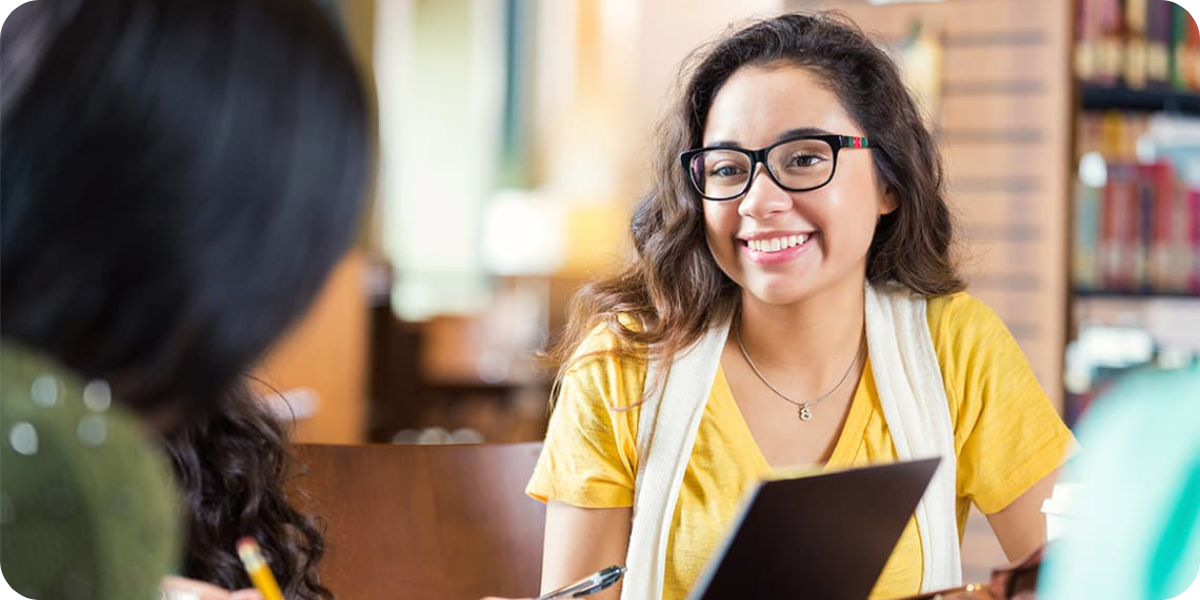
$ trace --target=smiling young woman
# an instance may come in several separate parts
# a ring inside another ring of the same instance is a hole
[[[950,257],[953,224],[945,202],[940,155],[892,61],[852,23],[836,14],[785,14],[732,32],[693,55],[682,70],[682,93],[660,130],[654,183],[631,219],[636,256],[618,275],[592,283],[577,296],[568,329],[552,353],[563,364],[544,451],[527,491],[548,504],[542,588],[553,589],[612,563],[630,567],[621,589],[608,590],[595,598],[684,598],[720,543],[748,486],[778,468],[802,465],[837,468],[938,453],[943,465],[886,566],[872,596],[895,597],[955,585],[960,578],[959,533],[971,503],[988,515],[1008,556],[1018,557],[1044,542],[1044,526],[1038,507],[1073,441],[1005,326],[991,310],[965,292]],[[680,398],[673,381],[699,381],[709,393]],[[695,369],[683,356],[709,357],[712,370]],[[668,429],[681,444],[665,448],[657,441]],[[646,551],[655,546],[666,549],[665,564]],[[821,506],[800,507],[819,519]]]

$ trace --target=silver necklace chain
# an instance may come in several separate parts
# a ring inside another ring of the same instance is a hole
[[[734,334],[740,350],[747,363],[755,374],[770,390],[783,399],[797,406],[799,420],[807,421],[812,419],[811,409],[823,401],[843,386],[853,368],[859,360],[866,345],[866,340],[864,335],[854,358],[837,384],[826,393],[810,401],[799,401],[794,399],[778,389],[768,381],[755,364],[745,347],[740,334],[740,327],[734,327]]]

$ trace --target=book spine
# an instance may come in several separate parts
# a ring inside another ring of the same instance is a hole
[[[1101,199],[1104,189],[1089,186],[1081,182],[1076,182],[1075,233],[1073,268],[1073,277],[1076,288],[1084,290],[1097,290],[1101,288],[1101,279],[1098,265]]]
[[[1147,44],[1146,67],[1148,85],[1155,88],[1164,88],[1170,83],[1170,18],[1172,5],[1165,0],[1149,0],[1147,20]]]
[[[1100,31],[1096,46],[1097,64],[1095,79],[1097,83],[1104,85],[1114,85],[1118,82],[1123,70],[1122,62],[1123,44],[1124,13],[1116,0],[1096,0],[1095,7]]]
[[[1090,82],[1096,79],[1098,67],[1097,42],[1099,35],[1099,28],[1094,7],[1095,0],[1079,0],[1077,8],[1077,24],[1076,28],[1077,36],[1074,53],[1074,66],[1076,75],[1081,81]]]
[[[1129,165],[1121,164],[1110,165],[1108,182],[1104,190],[1102,214],[1100,248],[1102,284],[1105,289],[1117,291],[1127,291],[1130,270],[1127,265],[1131,256],[1125,246],[1130,236],[1128,232],[1132,228],[1133,186]]]
[[[1200,29],[1188,11],[1181,8],[1177,14],[1182,18],[1185,34],[1185,55],[1184,76],[1189,90],[1200,90]]]
[[[1165,161],[1143,167],[1149,188],[1143,209],[1145,214],[1144,229],[1146,233],[1147,271],[1146,288],[1155,291],[1170,291],[1173,286],[1171,278],[1172,247],[1171,220],[1173,214],[1175,193],[1174,184],[1175,175],[1171,164]]]
[[[1144,89],[1147,84],[1147,41],[1146,32],[1148,4],[1147,0],[1126,0],[1125,11],[1124,43],[1122,62],[1124,83],[1128,87],[1134,89]]]
[[[1134,204],[1131,211],[1134,218],[1126,240],[1125,248],[1131,257],[1126,285],[1129,290],[1137,292],[1146,292],[1150,286],[1148,263],[1149,250],[1153,234],[1153,209],[1155,201],[1156,180],[1154,176],[1153,166],[1143,165],[1138,167],[1134,187],[1135,195],[1133,199]]]
[[[1191,293],[1200,294],[1200,189],[1190,189],[1188,195],[1188,248],[1191,259],[1188,270],[1190,274],[1189,289]]]
[[[1169,220],[1170,255],[1169,270],[1169,290],[1175,292],[1185,292],[1189,290],[1190,267],[1192,263],[1192,251],[1189,239],[1189,190],[1182,181],[1176,181],[1171,196],[1171,204]]]

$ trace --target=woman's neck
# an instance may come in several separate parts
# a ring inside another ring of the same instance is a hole
[[[823,374],[839,374],[856,353],[864,335],[864,305],[863,278],[850,278],[797,303],[786,305],[768,305],[744,293],[740,314],[735,326],[739,327],[743,342],[759,368],[794,372],[803,370],[824,380]]]

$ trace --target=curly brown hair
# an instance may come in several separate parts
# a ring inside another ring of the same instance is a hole
[[[290,451],[286,429],[243,380],[219,398],[217,410],[195,419],[165,436],[165,445],[173,464],[181,492],[187,541],[181,575],[231,589],[251,588],[251,583],[236,553],[236,542],[243,536],[255,537],[285,596],[290,600],[334,600],[333,594],[318,581],[317,565],[325,550],[323,537],[313,518],[298,511],[287,499],[288,477],[294,475],[294,458]]]
[[[618,338],[617,354],[635,354],[635,348],[651,348],[652,357],[670,362],[676,352],[695,342],[712,324],[731,318],[739,308],[739,288],[716,264],[706,243],[702,201],[688,181],[678,161],[679,153],[701,145],[706,119],[715,96],[729,77],[744,66],[795,65],[819,75],[872,142],[874,165],[879,179],[896,200],[899,208],[881,218],[868,251],[866,277],[872,283],[896,281],[923,295],[934,296],[960,291],[964,286],[950,257],[953,226],[945,195],[941,155],[894,63],[852,20],[838,12],[791,13],[751,23],[692,53],[680,67],[680,97],[659,127],[651,190],[637,205],[630,225],[636,256],[613,276],[583,286],[572,302],[567,328],[547,352],[547,357],[561,365],[560,375],[574,363],[570,358],[590,332],[602,324]],[[632,317],[641,327],[627,327],[620,316]]]

